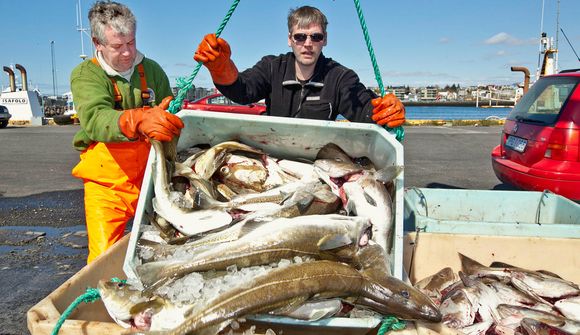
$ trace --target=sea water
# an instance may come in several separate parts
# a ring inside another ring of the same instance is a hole
[[[447,106],[406,106],[406,119],[411,120],[483,120],[490,117],[503,119],[507,117],[513,108],[505,108],[501,107],[493,108],[463,107]]]

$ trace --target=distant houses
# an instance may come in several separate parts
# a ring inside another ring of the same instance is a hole
[[[436,85],[434,86],[414,87],[406,86],[391,86],[385,87],[385,92],[395,94],[399,99],[409,105],[415,103],[419,105],[426,104],[466,105],[483,106],[496,106],[500,105],[511,106],[523,95],[523,89],[517,85],[485,85],[462,87],[459,85],[454,84],[441,87]],[[379,87],[371,87],[378,95],[380,92]]]

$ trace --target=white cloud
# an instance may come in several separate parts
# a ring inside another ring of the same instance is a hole
[[[505,32],[501,32],[485,40],[483,44],[492,45],[500,45],[498,44],[514,45],[533,44],[537,43],[537,39],[530,39],[524,40],[516,38]]]
[[[505,56],[507,54],[505,50],[500,50],[496,52],[496,56]]]
[[[447,37],[442,37],[439,39],[439,43],[444,44],[446,44],[450,42],[450,39]]]

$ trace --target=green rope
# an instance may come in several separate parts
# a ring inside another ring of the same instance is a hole
[[[399,320],[395,317],[391,316],[384,318],[381,325],[377,333],[377,335],[383,335],[388,332],[392,330],[401,330],[406,328],[406,322],[404,321]]]
[[[374,52],[364,17],[359,1],[360,0],[354,0],[355,5],[367,47],[374,71],[375,77],[381,92],[381,96],[385,96],[385,91],[377,61]],[[404,139],[404,129],[400,126],[393,129],[389,128],[385,125],[385,129],[390,132],[393,132],[399,142]]]
[[[177,86],[179,87],[179,91],[176,97],[172,101],[170,105],[168,111],[174,114],[177,113],[180,109],[183,101],[188,90],[192,88],[192,83],[197,74],[201,68],[202,62],[198,62],[193,72],[189,77],[185,78],[177,78]],[[231,6],[226,15],[222,21],[216,32],[216,37],[219,37],[236,8],[240,0],[234,0]]]
[[[83,294],[75,299],[64,312],[63,312],[55,326],[51,334],[52,335],[57,335],[61,327],[64,322],[77,306],[82,302],[91,303],[99,299],[100,295],[98,290],[93,288],[87,288],[87,292]]]
[[[100,295],[98,289],[92,288],[87,288],[87,292],[83,294],[75,299],[64,312],[63,312],[55,326],[51,334],[52,335],[56,335],[59,331],[65,321],[81,302],[91,303],[99,299]],[[111,279],[112,282],[119,282],[126,283],[126,280],[122,280],[116,277]]]

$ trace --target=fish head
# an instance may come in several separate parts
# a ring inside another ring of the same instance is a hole
[[[571,333],[562,329],[532,318],[524,318],[520,323],[521,327],[525,334],[532,335],[570,335]]]
[[[346,162],[352,162],[352,158],[339,146],[334,143],[330,142],[321,148],[317,154],[316,159],[331,159]]]
[[[325,253],[330,254],[332,258],[348,262],[350,262],[357,257],[359,250],[368,244],[372,236],[372,225],[369,218],[363,217],[347,216],[337,215],[333,215],[334,220],[338,220],[342,226],[340,234],[333,234],[324,236],[319,240],[318,245],[319,249]]]
[[[100,280],[97,286],[98,291],[108,313],[115,322],[125,328],[136,328],[140,330],[148,330],[151,325],[151,316],[164,306],[164,302],[161,298],[155,297],[151,298],[143,295],[139,289],[122,281],[108,281]]]
[[[349,162],[333,159],[318,159],[314,161],[314,166],[317,173],[321,173],[325,174],[331,178],[346,178],[351,175],[359,173],[363,170],[362,167],[355,164],[349,161]]]
[[[379,277],[375,275],[370,281],[374,285],[378,285],[379,289],[375,290],[378,294],[374,299],[384,307],[382,312],[384,312],[395,315],[400,319],[409,320],[422,320],[432,322],[440,322],[442,319],[442,315],[435,303],[426,295],[411,285],[406,283],[401,280],[389,275],[385,274]]]

